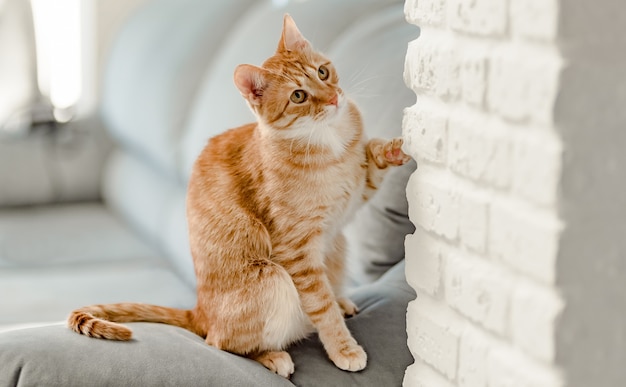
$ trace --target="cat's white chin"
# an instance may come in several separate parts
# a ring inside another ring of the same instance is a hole
[[[325,106],[323,111],[313,118],[314,120],[320,124],[323,124],[333,126],[340,124],[344,117],[344,114],[347,113],[348,100],[339,93],[336,105],[332,104],[329,104]]]
[[[282,131],[281,135],[288,139],[299,141],[308,145],[324,147],[330,150],[335,157],[339,157],[344,153],[349,142],[354,137],[345,105],[331,106],[325,109],[332,109],[318,118],[306,117],[302,118],[287,131]]]

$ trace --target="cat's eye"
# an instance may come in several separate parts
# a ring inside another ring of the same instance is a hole
[[[328,79],[329,75],[329,71],[327,67],[323,65],[319,67],[318,71],[318,75],[321,80],[325,80]]]
[[[298,89],[300,90],[295,90],[291,95],[290,100],[296,104],[300,104],[306,101],[308,94],[303,90]]]

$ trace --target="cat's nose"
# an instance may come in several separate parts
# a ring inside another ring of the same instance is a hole
[[[328,103],[329,105],[333,105],[337,106],[338,104],[338,95],[335,93],[331,99],[330,99]]]

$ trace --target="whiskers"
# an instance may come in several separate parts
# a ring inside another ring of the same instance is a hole
[[[351,97],[374,98],[382,97],[386,94],[380,93],[372,93],[367,91],[373,89],[380,90],[382,87],[370,87],[372,81],[382,79],[390,79],[394,77],[391,75],[375,75],[363,78],[356,82],[352,84],[348,85],[348,91]]]
[[[295,136],[294,138],[292,138],[290,143],[289,150],[289,155],[292,156],[293,156],[293,145],[296,140]]]
[[[357,71],[352,74],[344,84],[344,87],[351,97],[362,98],[377,98],[382,97],[387,93],[368,93],[368,90],[380,90],[386,88],[376,87],[369,87],[374,81],[383,79],[387,80],[391,80],[398,75],[387,73],[373,73],[369,69],[369,65],[367,63]],[[391,84],[396,84],[393,82],[388,82]]]

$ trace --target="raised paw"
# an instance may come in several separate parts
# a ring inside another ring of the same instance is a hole
[[[359,371],[365,368],[367,363],[367,355],[361,346],[355,343],[349,343],[341,347],[336,351],[329,351],[329,357],[337,367],[343,370],[354,372]]]
[[[343,313],[344,317],[351,317],[355,315],[359,312],[358,307],[349,299],[345,297],[337,297],[337,302],[341,309]]]
[[[386,162],[393,165],[402,165],[410,161],[411,157],[407,155],[402,151],[403,140],[401,137],[397,137],[386,142],[383,146],[383,156]]]
[[[294,364],[290,356],[287,352],[283,351],[269,351],[260,354],[253,358],[255,360],[263,365],[271,371],[275,373],[288,379],[294,371]]]

